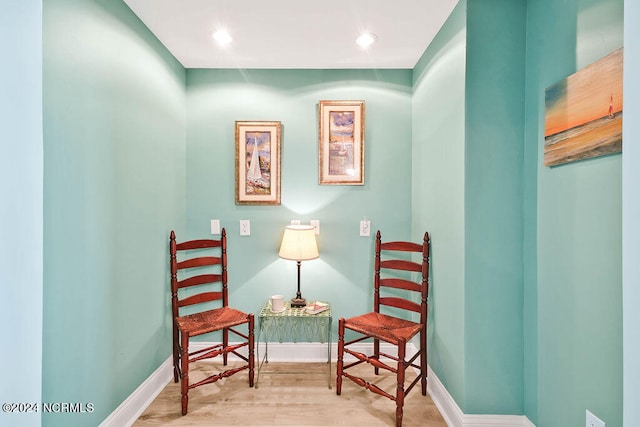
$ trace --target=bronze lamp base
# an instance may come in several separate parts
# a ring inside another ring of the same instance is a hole
[[[302,307],[306,306],[306,301],[305,299],[298,296],[296,298],[292,298],[290,302],[291,307]]]

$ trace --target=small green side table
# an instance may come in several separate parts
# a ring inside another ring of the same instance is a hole
[[[291,307],[289,301],[285,302],[285,310],[278,313],[271,312],[269,301],[267,301],[258,315],[259,324],[257,357],[258,361],[257,376],[255,385],[257,388],[263,363],[268,363],[268,345],[270,340],[281,342],[288,338],[296,342],[314,342],[319,341],[327,344],[328,386],[331,390],[332,385],[331,370],[331,328],[332,320],[331,307],[324,311],[316,314],[309,314],[304,311],[304,307]],[[264,340],[265,348],[265,353],[262,360],[260,360],[259,347],[260,339]]]

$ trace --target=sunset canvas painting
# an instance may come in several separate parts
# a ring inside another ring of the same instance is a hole
[[[619,49],[550,87],[545,90],[545,127],[544,160],[545,166],[555,166],[567,163],[622,152],[622,122],[623,100],[622,78],[623,62],[623,49]]]

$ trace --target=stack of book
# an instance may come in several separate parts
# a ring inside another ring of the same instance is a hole
[[[304,311],[309,314],[317,314],[326,310],[329,308],[329,304],[317,301],[316,301],[305,306]]]

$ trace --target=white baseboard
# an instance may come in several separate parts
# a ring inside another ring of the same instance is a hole
[[[526,416],[514,415],[472,415],[464,414],[433,371],[428,366],[428,392],[449,427],[536,427]],[[146,380],[101,423],[99,427],[112,427],[131,426],[171,380],[173,376],[172,356],[168,357]],[[268,344],[268,359],[272,362],[295,362],[299,363],[314,362],[326,362],[328,348],[326,343],[274,343]],[[372,353],[372,343],[359,343],[350,347],[355,350],[367,354]],[[214,344],[209,342],[191,342],[190,351],[198,350]],[[391,354],[395,354],[395,347],[381,343],[381,351]],[[337,343],[331,343],[331,359],[334,363],[337,358]],[[264,356],[265,344],[260,342],[256,350],[260,358]],[[354,356],[346,355],[344,361],[350,361]],[[415,347],[409,344],[409,351],[416,351]],[[248,349],[244,348],[241,353],[246,355]],[[229,359],[233,360],[238,358],[230,355]]]
[[[453,398],[448,392],[434,372],[428,366],[428,384],[427,391],[449,427],[536,427],[526,416],[520,415],[506,415],[464,414]]]
[[[100,424],[100,427],[114,427],[131,426],[171,380],[173,377],[173,367],[172,356],[170,356],[129,396]]]

